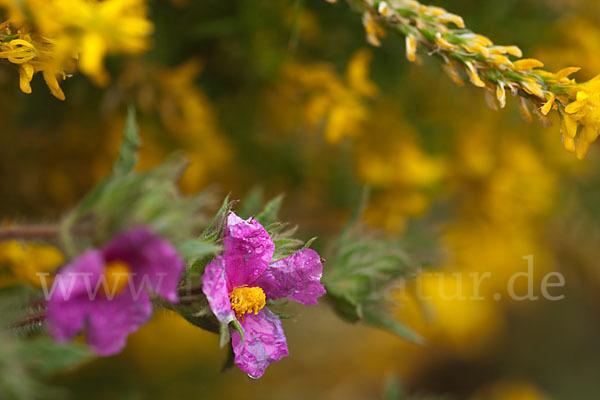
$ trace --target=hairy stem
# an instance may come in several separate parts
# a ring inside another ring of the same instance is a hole
[[[51,239],[59,237],[59,230],[57,225],[27,225],[25,226],[13,226],[0,228],[0,240],[15,239]]]

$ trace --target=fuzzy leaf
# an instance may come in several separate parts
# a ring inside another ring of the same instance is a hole
[[[278,213],[282,203],[283,195],[278,195],[267,203],[261,212],[257,216],[256,214],[255,220],[262,224],[264,226],[266,226],[276,222]]]
[[[74,342],[66,344],[60,344],[48,337],[41,337],[36,339],[23,342],[21,348],[20,353],[24,360],[37,372],[43,376],[47,376],[59,371],[62,371],[76,367],[94,358],[94,354],[85,345]]]
[[[112,169],[111,177],[122,176],[132,171],[137,161],[137,152],[141,145],[141,143],[136,122],[136,114],[134,106],[130,106],[127,114],[123,140],[121,144],[118,157]]]

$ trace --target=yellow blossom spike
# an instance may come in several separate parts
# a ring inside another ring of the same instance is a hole
[[[490,50],[486,47],[478,43],[472,42],[471,43],[467,43],[460,46],[462,47],[466,50],[473,53],[479,54],[487,58],[488,57],[490,56]]]
[[[519,97],[519,109],[523,117],[528,121],[532,121],[532,118],[531,113],[529,107],[528,100],[522,97]]]
[[[575,152],[575,143],[574,139],[568,136],[562,135],[562,139],[563,147],[569,152]]]
[[[592,143],[597,139],[598,135],[598,128],[594,126],[590,125],[585,125],[587,126],[584,126],[580,134],[581,139],[579,140],[584,140],[590,143]]]
[[[500,108],[504,108],[506,104],[506,93],[504,88],[504,84],[501,82],[499,82],[496,88],[496,96],[500,104]]]
[[[440,22],[445,23],[452,23],[457,26],[457,27],[462,29],[465,28],[465,24],[463,18],[457,15],[450,13],[446,13],[439,16],[439,18]]]
[[[498,103],[495,95],[493,90],[485,90],[484,93],[484,99],[488,107],[493,110],[498,110]]]
[[[440,16],[446,14],[447,12],[446,10],[440,7],[434,6],[423,6],[422,11],[426,14],[433,16]]]
[[[1,52],[6,54],[6,57],[8,61],[15,64],[19,64],[27,62],[34,58],[36,54],[35,48],[33,44],[25,40],[19,39],[15,39],[9,42],[9,46],[11,50],[7,52]]]
[[[456,48],[456,46],[449,42],[440,35],[442,34],[438,32],[435,37],[436,44],[437,44],[444,49],[448,50],[452,50]]]
[[[539,98],[543,99],[545,98],[544,93],[541,86],[537,83],[532,80],[523,80],[522,85],[526,92],[527,92],[534,95]]]
[[[555,74],[555,78],[559,81],[563,79],[568,77],[570,75],[577,72],[582,68],[579,67],[568,67],[560,70]]]
[[[524,59],[518,60],[514,62],[514,68],[517,70],[523,71],[530,70],[537,68],[541,68],[545,65],[542,62],[536,59],[528,58],[529,59]]]
[[[542,106],[541,110],[540,110],[543,115],[547,115],[550,111],[555,101],[555,97],[554,93],[550,93],[550,97],[546,103]]]
[[[521,50],[518,46],[512,45],[510,46],[503,46],[505,52],[515,57],[521,58],[523,55],[522,51]]]
[[[584,92],[582,91],[578,91],[576,95],[576,100],[578,101],[582,101],[586,100],[589,96]]]
[[[464,86],[465,84],[463,80],[459,74],[453,61],[449,61],[448,63],[443,65],[442,67],[443,69],[451,79],[453,82],[459,86]]]
[[[478,34],[471,33],[468,33],[461,35],[464,39],[480,44],[480,45],[488,47],[493,46],[493,42],[488,38],[482,35]]]
[[[19,66],[19,73],[20,77],[19,82],[21,91],[24,93],[30,94],[32,90],[31,89],[30,83],[33,77],[35,71],[33,66],[29,63],[24,63]]]
[[[492,61],[495,65],[500,66],[507,66],[511,68],[515,67],[508,57],[504,55],[492,54],[490,56],[489,54],[490,61]]]
[[[104,69],[102,61],[106,52],[106,47],[103,38],[98,34],[88,34],[83,38],[82,47],[82,52],[80,62],[81,71],[93,78],[98,85],[105,85],[108,81],[108,74]]]
[[[368,49],[364,48],[357,51],[353,56],[348,65],[346,74],[349,85],[352,89],[361,94],[368,97],[372,97],[376,95],[378,91],[377,87],[373,82],[368,79],[369,71],[369,65],[372,58],[372,54]]]
[[[408,36],[405,38],[406,50],[406,56],[409,61],[414,62],[416,61],[416,57],[417,43],[418,45],[417,39],[413,36]]]
[[[383,1],[379,3],[378,10],[379,14],[385,17],[385,16],[389,16],[391,14],[390,11],[389,5],[384,1]]]
[[[565,112],[568,114],[572,114],[576,113],[582,109],[586,104],[584,101],[580,100],[572,102],[565,107]]]
[[[60,100],[65,100],[65,96],[63,92],[58,83],[57,79],[56,74],[48,70],[42,71],[43,77],[48,87],[53,95]]]
[[[478,74],[476,69],[473,65],[473,64],[469,62],[465,62],[466,67],[467,66],[470,79],[473,84],[474,85],[480,87],[485,87],[485,84],[481,79]]]
[[[575,153],[577,158],[580,160],[583,160],[588,151],[590,146],[590,142],[583,140],[580,139],[577,144]]]
[[[386,32],[382,29],[371,15],[370,13],[366,12],[363,17],[363,23],[367,37],[367,41],[372,45],[376,47],[382,46],[379,37],[384,37]]]
[[[564,115],[563,118],[563,135],[571,138],[575,138],[576,134],[577,134],[578,126],[577,122],[571,117],[568,115]]]

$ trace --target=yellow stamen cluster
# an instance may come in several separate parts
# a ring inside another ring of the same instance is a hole
[[[35,72],[41,72],[48,87],[56,98],[64,101],[65,97],[59,85],[59,79],[63,80],[67,75],[63,68],[67,68],[66,61],[61,68],[54,58],[54,45],[51,40],[40,36],[33,36],[24,29],[19,29],[15,34],[8,22],[0,24],[0,58],[4,59],[19,66],[20,88],[23,93],[31,93],[31,88],[30,83]]]
[[[113,261],[106,264],[104,273],[106,281],[106,286],[101,286],[100,293],[107,297],[115,296],[121,293],[125,288],[128,282],[131,271],[128,265],[121,261]]]
[[[66,77],[65,71],[74,71],[76,59],[79,69],[93,79],[97,84],[102,85],[108,83],[108,74],[104,68],[103,61],[106,54],[137,54],[146,49],[148,37],[153,28],[151,22],[147,20],[145,0],[24,0],[18,3],[10,1],[0,0],[0,12],[3,7],[11,18],[0,25],[0,57],[19,66],[21,91],[31,93],[30,82],[35,72],[42,72],[48,86],[55,97],[64,100],[65,97],[57,81]]]
[[[551,125],[547,114],[554,108],[562,119],[562,134],[564,147],[581,159],[585,156],[591,143],[597,138],[600,125],[600,76],[585,83],[578,83],[568,77],[580,69],[575,67],[568,67],[554,73],[542,69],[543,63],[535,58],[520,59],[524,55],[517,46],[496,46],[489,38],[466,29],[462,18],[439,7],[423,5],[414,0],[347,0],[356,10],[362,10],[367,39],[373,45],[378,46],[388,30],[403,34],[406,38],[406,55],[409,61],[418,61],[417,48],[426,48],[427,53],[440,59],[446,72],[455,83],[462,85],[466,76],[474,86],[485,88],[488,104],[494,108],[505,107],[507,91],[519,98],[519,105],[523,115],[530,120],[532,110],[544,125]]]
[[[259,287],[240,287],[238,288],[234,288],[229,295],[232,309],[235,313],[237,318],[243,318],[244,314],[249,313],[254,313],[255,315],[266,305],[266,297],[264,291]]]

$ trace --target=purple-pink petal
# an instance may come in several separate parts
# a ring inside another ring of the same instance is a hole
[[[149,320],[152,314],[152,305],[148,293],[143,290],[137,299],[133,298],[132,293],[128,290],[126,290],[112,300],[103,297],[99,297],[91,304],[86,333],[86,340],[89,346],[98,354],[102,356],[110,356],[118,353],[125,347],[127,336],[135,331]]]
[[[135,294],[127,288],[110,300],[98,292],[102,290],[101,279],[105,266],[102,254],[98,251],[88,251],[76,259],[57,274],[50,289],[50,297],[47,303],[46,325],[49,332],[57,341],[65,341],[71,339],[85,329],[87,342],[96,353],[105,356],[116,354],[124,348],[127,335],[135,331],[149,319],[152,313],[152,306],[147,291],[141,291],[134,300]]]
[[[94,288],[104,270],[104,262],[99,251],[92,250],[85,253],[63,268],[55,277],[48,293],[50,297],[47,302],[46,326],[50,334],[58,341],[65,341],[72,338],[82,331],[87,317],[91,311],[91,303],[88,293],[89,287]]]
[[[94,351],[103,356],[114,355],[124,348],[127,336],[149,320],[152,313],[152,306],[149,291],[159,294],[172,302],[178,301],[177,288],[185,267],[173,246],[153,233],[148,228],[141,227],[116,236],[103,250],[92,250],[82,254],[58,273],[54,280],[49,292],[48,309],[46,320],[49,333],[57,340],[62,341],[70,339],[85,330],[87,341]],[[114,288],[106,287],[106,265],[114,261],[125,263],[129,269],[131,280],[117,293],[110,293]]]
[[[204,274],[202,278],[203,282],[202,290],[208,300],[211,309],[220,322],[227,324],[235,319],[235,315],[231,307],[227,285],[227,280],[225,274],[225,267],[223,257],[219,256],[206,266]]]
[[[236,287],[249,285],[261,275],[267,268],[272,258],[275,246],[269,235],[262,225],[252,219],[244,220],[233,213],[230,213],[227,219],[227,223],[224,234],[224,253],[226,274],[228,279],[228,288],[231,290]]]
[[[257,315],[251,314],[246,314],[241,324],[244,329],[245,337],[245,342],[242,341],[238,332],[234,330],[232,332],[232,343],[235,356],[235,362],[239,368],[254,378],[260,378],[264,373],[269,364],[278,361],[289,354],[286,340],[279,317],[264,307]]]
[[[132,276],[132,282],[137,290],[143,286],[145,290],[150,290],[173,303],[178,301],[177,288],[185,268],[184,264],[176,250],[171,244],[155,234],[146,227],[138,227],[115,237],[103,250],[104,257],[106,262],[115,261],[123,261],[131,268]]]
[[[322,276],[323,265],[317,252],[311,249],[302,249],[287,257],[272,263],[258,280],[253,284],[260,287],[264,290],[266,297],[271,299],[284,298],[288,298],[306,305],[313,305],[317,304],[317,298],[325,294],[326,291],[320,280]]]

